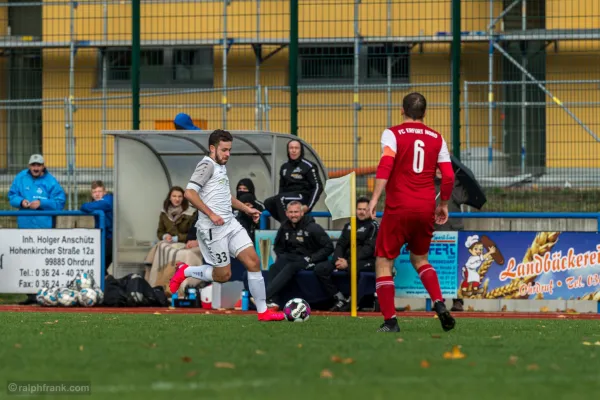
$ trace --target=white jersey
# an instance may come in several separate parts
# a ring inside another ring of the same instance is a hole
[[[195,170],[190,180],[187,185],[186,189],[192,189],[197,191],[201,199],[211,211],[220,216],[226,224],[234,218],[232,211],[232,199],[226,167],[217,163],[206,155],[197,165]],[[209,229],[215,226],[206,214],[199,212],[199,216],[196,225],[197,229]]]

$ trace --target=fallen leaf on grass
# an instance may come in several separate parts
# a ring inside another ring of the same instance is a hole
[[[421,368],[428,368],[430,367],[430,363],[426,360],[422,360],[420,364]]]
[[[340,356],[334,355],[330,357],[330,361],[334,362],[335,363],[341,363],[342,361],[343,360],[339,357]]]
[[[351,358],[346,358],[342,360],[342,364],[353,364],[354,362],[355,361]]]
[[[115,317],[111,317],[113,318],[105,318],[105,320],[114,320],[118,319]]]
[[[302,344],[298,344],[297,346],[298,348],[302,348],[304,346]]]
[[[80,351],[83,351],[84,350],[84,346],[82,345],[80,345],[79,348]]]
[[[500,339],[501,337],[501,335],[495,335],[497,336],[493,336],[490,338],[495,339]]]
[[[509,358],[509,364],[513,365],[517,365],[516,364],[518,360],[518,357],[513,355],[512,354]]]
[[[235,365],[231,363],[227,362],[217,362],[214,364],[216,368],[222,368],[231,369],[235,369]]]
[[[13,346],[18,349],[22,348],[22,345],[18,343],[17,343]]]
[[[473,367],[477,365],[475,362],[470,362],[468,365]]]
[[[550,311],[548,307],[546,306],[544,306],[540,308],[540,312],[548,312]]]
[[[436,334],[432,334],[431,337],[432,338],[437,339],[441,339],[441,335]]]
[[[594,345],[599,346],[600,346],[600,341],[596,341],[594,344]]]
[[[58,323],[58,320],[53,321],[55,322],[47,321],[49,322],[44,322],[44,324],[48,324],[50,325]]]
[[[398,337],[397,342],[401,343],[405,341],[404,340],[403,338],[399,338]]]
[[[186,374],[186,377],[190,378],[196,375],[197,373],[197,371],[193,370],[195,371],[191,371]]]
[[[186,363],[188,363],[192,361],[192,358],[187,356],[183,356],[185,357],[182,357],[182,361]]]
[[[163,315],[159,312],[155,312],[154,315]]]
[[[43,335],[43,332],[40,332],[40,335]]]
[[[556,364],[551,364],[550,367],[551,368],[558,371],[559,369],[560,371],[560,367]]]
[[[585,341],[581,343],[586,346],[590,346],[592,344],[589,342]]]
[[[156,348],[157,346],[157,344],[156,343],[152,343],[148,345],[147,346],[147,347],[152,348]]]
[[[438,319],[438,318],[437,314],[433,316],[434,319]]]
[[[451,352],[446,352],[443,354],[443,358],[446,359],[462,359],[466,357],[466,355],[465,354],[461,352],[460,347],[455,345],[453,347]]]
[[[258,355],[264,355],[265,353],[265,352],[261,350],[257,350],[254,352]]]
[[[333,374],[330,370],[326,369],[325,369],[321,371],[320,376],[322,378],[333,378]]]
[[[536,364],[531,364],[527,366],[527,370],[530,371],[534,371],[539,370],[539,366]]]

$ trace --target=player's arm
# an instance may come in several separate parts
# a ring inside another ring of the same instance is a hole
[[[438,155],[437,164],[442,176],[441,178],[440,191],[440,199],[442,204],[446,204],[451,197],[454,186],[455,176],[452,165],[450,156],[447,145],[444,139],[442,137],[442,145],[440,151]]]
[[[442,137],[442,144],[438,156],[437,165],[442,175],[440,187],[440,202],[435,212],[435,223],[442,225],[448,221],[448,201],[451,197],[454,185],[454,180],[455,178],[449,152],[445,141]]]
[[[197,166],[191,178],[186,187],[184,196],[195,208],[209,217],[213,221],[220,217],[213,212],[200,198],[199,194],[214,172],[214,165],[207,161],[202,161]]]
[[[397,143],[394,134],[387,128],[383,133],[381,139],[382,155],[377,168],[375,184],[373,194],[369,206],[372,218],[376,218],[376,206],[386,185],[393,168],[394,163],[397,150]]]

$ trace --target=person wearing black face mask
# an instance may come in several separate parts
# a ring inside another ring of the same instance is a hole
[[[302,210],[304,214],[310,212],[319,199],[323,190],[323,186],[316,165],[304,158],[304,148],[301,142],[297,140],[292,140],[287,144],[288,161],[281,166],[280,170],[279,189],[278,194],[266,199],[264,203],[266,209],[277,221],[281,222],[286,219],[286,207],[289,202],[294,201],[299,201],[302,205]]]

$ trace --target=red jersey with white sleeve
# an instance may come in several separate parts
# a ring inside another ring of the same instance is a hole
[[[381,138],[382,156],[376,174],[376,179],[387,179],[385,208],[384,214],[396,214],[408,212],[434,212],[436,204],[436,197],[434,181],[437,166],[442,173],[441,192],[441,200],[450,200],[454,182],[454,174],[447,145],[442,135],[424,124],[419,122],[406,122],[384,130]]]

